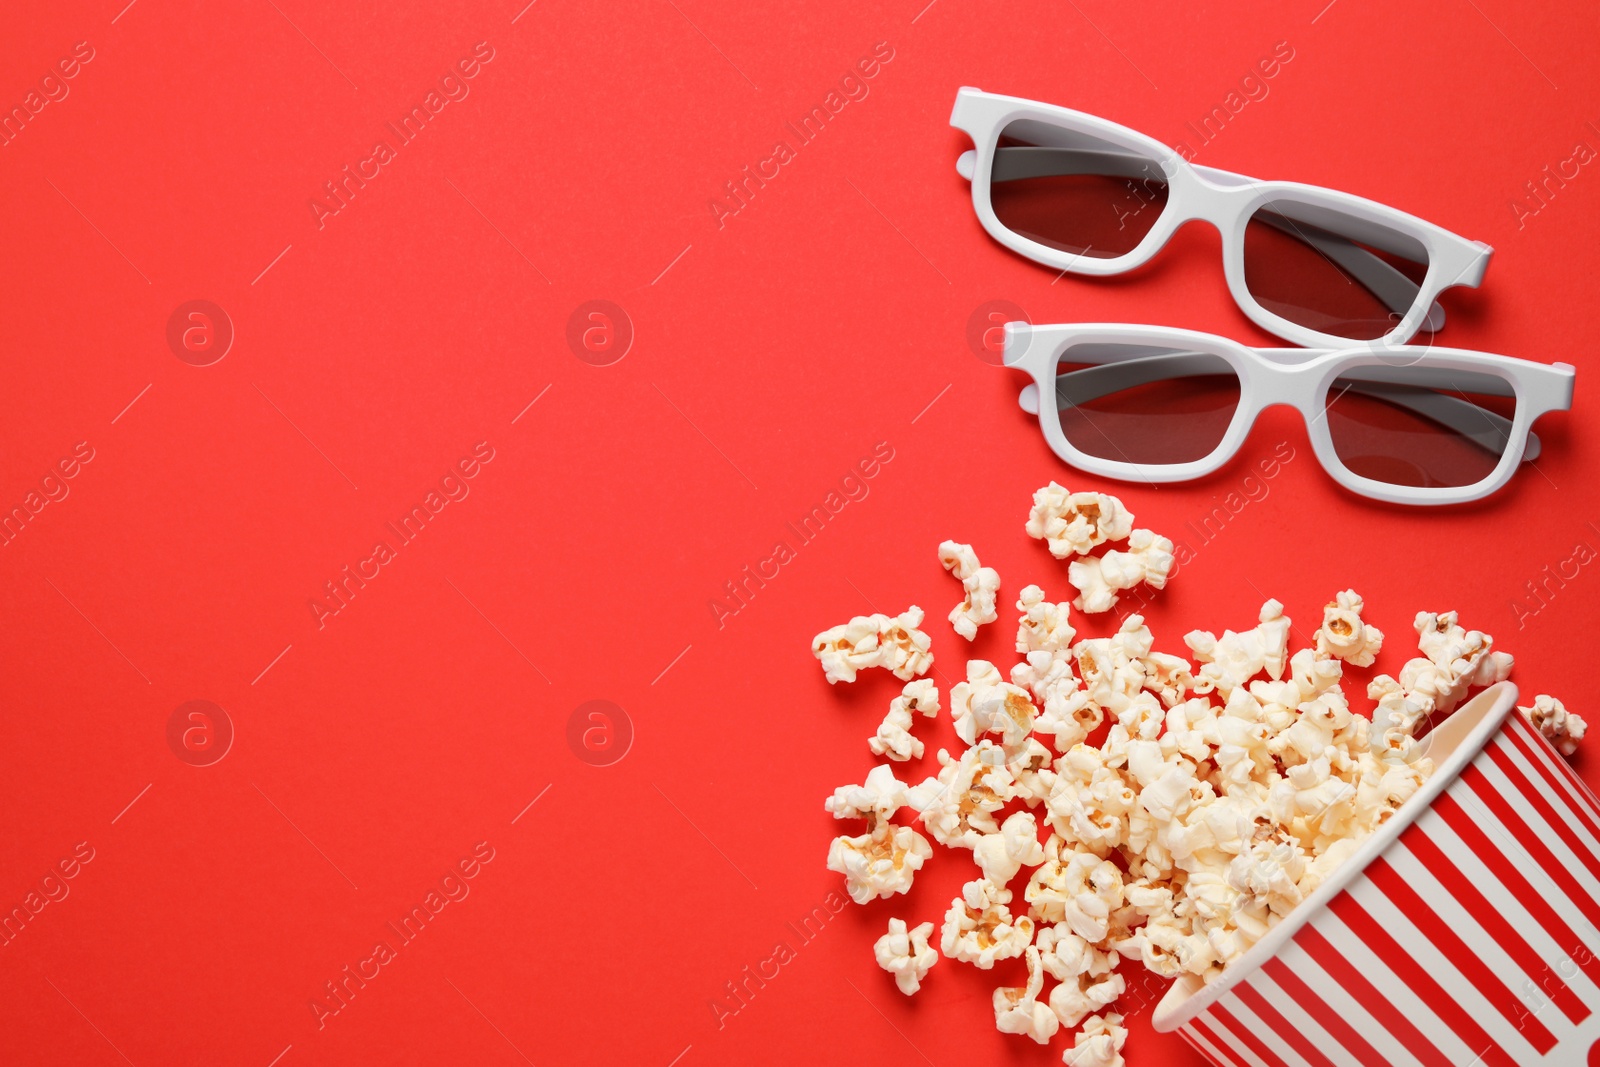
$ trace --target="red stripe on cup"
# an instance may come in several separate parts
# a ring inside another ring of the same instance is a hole
[[[1600,855],[1596,855],[1592,846],[1584,844],[1573,827],[1571,818],[1561,818],[1534,781],[1530,780],[1512,757],[1510,743],[1497,740],[1486,746],[1485,752],[1511,781],[1522,796],[1552,828],[1596,880],[1600,882]],[[1570,806],[1564,805],[1570,813]]]
[[[1374,986],[1351,961],[1337,950],[1315,926],[1307,925],[1296,934],[1295,939],[1317,962],[1334,979],[1378,1022],[1399,1040],[1414,1057],[1429,1067],[1453,1067],[1451,1060],[1420,1032],[1389,998]]]
[[[1418,928],[1437,950],[1461,972],[1481,995],[1514,1026],[1518,1028],[1541,1056],[1555,1046],[1557,1040],[1538,1019],[1528,1015],[1512,990],[1497,978],[1491,969],[1399,874],[1384,857],[1378,856],[1367,868],[1366,875]]]
[[[1490,869],[1495,876],[1517,899],[1539,926],[1564,947],[1568,957],[1581,967],[1595,985],[1600,988],[1600,957],[1578,948],[1584,943],[1540,892],[1536,891],[1509,857],[1459,805],[1455,798],[1447,792],[1434,800],[1433,809]]]
[[[1577,1024],[1590,1015],[1576,994],[1516,929],[1503,913],[1486,898],[1473,882],[1426,832],[1421,825],[1413,823],[1399,839],[1452,894],[1456,900],[1535,985],[1548,990],[1550,998],[1570,1021]],[[1556,987],[1552,990],[1543,983],[1551,977]]]
[[[1370,1067],[1394,1067],[1388,1060],[1379,1054],[1350,1024],[1341,1014],[1334,1010],[1279,958],[1275,957],[1264,962],[1263,969],[1282,989],[1350,1054],[1359,1062]]]
[[[1561,864],[1505,798],[1476,765],[1469,764],[1463,771],[1462,778],[1478,801],[1486,806],[1513,836],[1519,845],[1532,855],[1543,874],[1551,878],[1574,906],[1584,914],[1590,924],[1600,930],[1600,903],[1582,889],[1572,874]]]
[[[1569,787],[1569,793],[1575,798],[1578,805],[1600,825],[1600,799],[1592,788],[1579,776],[1574,768],[1537,729],[1523,716],[1517,715],[1512,722],[1508,732],[1526,741],[1530,746],[1546,756],[1545,763],[1554,768],[1557,774]]]
[[[1516,1063],[1457,1000],[1443,988],[1416,957],[1408,951],[1348,893],[1344,891],[1330,901],[1329,908],[1356,933],[1372,952],[1448,1026],[1467,1048],[1477,1050],[1487,1067],[1519,1067]]]
[[[1287,1020],[1267,999],[1259,990],[1245,981],[1232,991],[1265,1025],[1293,1048],[1298,1055],[1313,1067],[1336,1067],[1333,1063],[1323,1054],[1309,1038]]]
[[[1234,1034],[1237,1043],[1249,1049],[1267,1067],[1289,1067],[1283,1059],[1266,1046],[1264,1042],[1252,1032],[1251,1028],[1236,1017],[1219,1002],[1210,1011],[1211,1016]]]
[[[1507,736],[1552,787],[1554,792],[1565,800],[1595,840],[1600,842],[1600,813],[1594,810],[1595,798],[1553,747],[1519,714],[1512,718],[1512,727],[1507,730]]]
[[[1210,1045],[1217,1052],[1212,1058],[1220,1058],[1227,1067],[1239,1067],[1239,1062],[1233,1052],[1235,1044],[1220,1039],[1207,1023],[1204,1017],[1196,1017],[1189,1025],[1193,1028],[1196,1034]]]

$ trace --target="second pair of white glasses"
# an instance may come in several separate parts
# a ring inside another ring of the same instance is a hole
[[[1530,426],[1543,413],[1570,408],[1575,370],[1471,351],[1405,345],[1421,329],[1436,331],[1444,322],[1435,297],[1451,285],[1478,286],[1493,249],[1398,210],[1353,195],[1298,183],[1261,181],[1188,163],[1162,143],[1106,120],[1065,108],[963,88],[950,122],[970,135],[976,148],[961,155],[957,169],[971,182],[974,207],[987,232],[1014,251],[1064,272],[1109,276],[1149,261],[1185,221],[1210,221],[1224,237],[1224,272],[1237,304],[1257,324],[1307,349],[1253,349],[1219,337],[1162,327],[1103,324],[1007,328],[1004,362],[1034,376],[1022,405],[1039,416],[1048,443],[1062,459],[1085,470],[1124,480],[1177,481],[1210,474],[1235,455],[1260,411],[1280,402],[1301,409],[1321,464],[1345,487],[1376,499],[1409,504],[1447,504],[1477,499],[1498,490],[1541,447]]]

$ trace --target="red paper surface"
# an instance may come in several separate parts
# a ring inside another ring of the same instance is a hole
[[[1031,491],[1051,478],[1119,492],[1144,524],[1189,544],[1195,556],[1145,611],[1164,648],[1192,627],[1248,626],[1266,594],[1283,599],[1303,642],[1334,591],[1355,585],[1392,641],[1380,668],[1404,661],[1414,611],[1454,609],[1517,656],[1516,682],[1592,713],[1598,690],[1588,653],[1600,574],[1569,560],[1600,545],[1591,432],[1597,177],[1568,159],[1598,146],[1592,6],[1481,4],[979,5],[956,0],[720,6],[699,1],[325,6],[290,0],[209,5],[114,0],[12,10],[0,49],[0,105],[31,110],[0,152],[8,236],[0,273],[7,409],[0,430],[0,504],[55,493],[0,550],[6,616],[0,904],[47,900],[0,952],[0,1060],[32,1064],[640,1064],[1057,1062],[1060,1051],[994,1032],[990,989],[1021,980],[1015,961],[986,975],[942,961],[916,999],[902,998],[870,953],[889,916],[936,920],[972,866],[942,849],[908,896],[830,913],[825,796],[872,765],[865,741],[897,687],[885,676],[830,690],[807,650],[811,635],[860,611],[927,607],[943,689],[969,650],[941,621],[959,591],[935,560],[940,539],[968,540],[1004,577],[1006,602],[1029,581],[1065,597],[1065,568],[1021,531]],[[1137,275],[1101,282],[1062,277],[1005,252],[981,231],[953,162],[968,145],[946,122],[961,84],[1073,105],[1194,149],[1200,162],[1373,196],[1498,247],[1481,291],[1452,290],[1440,342],[1579,366],[1576,412],[1543,420],[1544,456],[1492,501],[1442,511],[1385,507],[1344,494],[1320,470],[1293,415],[1268,414],[1235,465],[1202,483],[1158,489],[1100,483],[1060,466],[1015,398],[1021,383],[967,346],[969,317],[988,300],[1011,300],[1036,321],[1145,320],[1269,343],[1229,301],[1213,231],[1192,226]],[[876,450],[892,456],[820,532],[803,544],[791,529]],[[1198,1062],[1132,1001],[1131,1065]],[[811,141],[789,129],[874,54],[877,72]],[[590,765],[575,711],[608,700],[617,763]],[[567,340],[573,312],[594,299],[622,308],[631,336],[592,334]],[[729,614],[712,605],[783,540],[794,555]],[[410,942],[392,928],[463,862],[471,872]],[[771,175],[736,212],[710,206],[748,166]],[[1190,126],[1244,91],[1255,96],[1203,145]],[[217,362],[220,318],[168,320],[195,299],[221,308],[234,336]],[[969,651],[1010,664],[1011,626],[988,627]],[[409,142],[390,130],[433,92],[440,109]],[[441,505],[411,542],[391,529],[433,492]],[[1269,81],[1243,82],[1282,42],[1294,55]],[[1281,444],[1296,457],[1268,480],[1253,465]],[[354,590],[335,613],[324,584]],[[223,709],[188,720],[187,701]]]

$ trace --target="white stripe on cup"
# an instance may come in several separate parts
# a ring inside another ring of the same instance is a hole
[[[1194,1047],[1224,1067],[1237,1067],[1237,1060],[1214,1045],[1191,1026],[1187,1025],[1180,1030]],[[1218,1025],[1206,1012],[1200,1016],[1214,1031]]]
[[[1385,1026],[1367,1011],[1365,1006],[1351,994],[1332,976],[1322,969],[1310,955],[1291,940],[1280,952],[1278,958],[1322,1000],[1360,1034],[1362,1038],[1396,1067],[1424,1067]]]
[[[1537,1056],[1531,1044],[1474,986],[1438,948],[1415,926],[1404,912],[1364,876],[1352,883],[1348,891],[1383,929],[1387,931],[1413,959],[1417,960],[1453,1000],[1502,1048],[1517,1061],[1526,1062]]]
[[[1543,744],[1537,743],[1527,738],[1531,747],[1538,754],[1542,762],[1551,769],[1551,774],[1560,782],[1563,789],[1569,796],[1573,806],[1585,809],[1593,820],[1600,824],[1600,801],[1591,790],[1576,788],[1567,775],[1577,773],[1568,765],[1563,765],[1559,754],[1547,743]],[[1524,719],[1524,724],[1527,728],[1527,734],[1537,734],[1538,730]]]
[[[1345,1048],[1344,1044],[1318,1023],[1304,1006],[1268,976],[1265,971],[1258,971],[1250,980],[1250,984],[1273,1006],[1296,1031],[1302,1034],[1317,1048],[1335,1062],[1355,1060],[1354,1054]]]
[[[1521,1003],[1527,1001],[1520,991],[1520,980],[1526,977],[1518,963],[1500,944],[1499,940],[1482,927],[1456,898],[1450,888],[1432,874],[1418,858],[1396,841],[1384,854],[1389,863],[1418,893],[1477,958],[1483,962],[1493,978],[1501,983],[1509,996]],[[1540,1020],[1559,1041],[1571,1031],[1570,1023],[1558,1012],[1551,1015],[1540,1011]],[[1474,864],[1458,853],[1450,856],[1470,879]]]
[[[1455,1063],[1470,1064],[1477,1058],[1477,1052],[1456,1035],[1453,1028],[1375,954],[1370,950],[1356,932],[1329,910],[1317,916],[1313,923],[1331,943],[1337,945],[1344,956],[1426,1037]]]
[[[1418,817],[1416,824],[1454,860],[1464,875],[1525,939],[1542,960],[1553,968],[1557,968],[1580,946],[1562,944],[1531,915],[1517,897],[1469,848],[1441,816],[1429,808]],[[1567,982],[1580,998],[1591,1004],[1600,1004],[1600,986],[1579,969]],[[1526,976],[1519,966],[1513,974],[1518,978],[1517,989],[1522,990],[1520,979]],[[1507,857],[1514,865],[1519,855],[1515,853]],[[1586,993],[1582,984],[1587,984],[1594,992]],[[1491,841],[1498,840],[1491,834]],[[1573,930],[1581,937],[1581,931]]]
[[[1556,910],[1586,944],[1600,945],[1600,931],[1583,913],[1541,864],[1536,863],[1517,840],[1515,832],[1500,821],[1499,817],[1462,782],[1449,790],[1449,795],[1456,799],[1463,810],[1507,856],[1528,881],[1531,887]],[[1531,816],[1533,811],[1519,801],[1512,800],[1521,815]],[[1544,827],[1544,822],[1530,818],[1530,827]]]
[[[1600,885],[1590,873],[1580,857],[1570,849],[1562,838],[1496,764],[1480,757],[1479,765],[1491,786],[1509,800],[1532,832],[1551,853],[1557,862],[1577,880],[1580,889],[1596,897],[1600,897]],[[1532,789],[1552,800],[1546,791],[1535,782]],[[1572,902],[1575,910],[1577,902]],[[1561,815],[1558,807],[1556,814]]]
[[[1231,991],[1220,998],[1219,1003],[1228,1011],[1278,1058],[1290,1067],[1313,1067],[1302,1057],[1270,1027],[1253,1012],[1248,1005]]]
[[[1555,791],[1546,780],[1542,772],[1531,764],[1528,759],[1509,739],[1501,737],[1496,739],[1502,750],[1519,769],[1539,795],[1545,798],[1558,815],[1576,833],[1580,845],[1595,854],[1600,854],[1600,843],[1571,811],[1572,803],[1568,797]]]

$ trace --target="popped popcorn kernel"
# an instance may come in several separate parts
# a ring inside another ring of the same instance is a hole
[[[1541,734],[1563,755],[1569,757],[1575,754],[1579,743],[1586,733],[1587,725],[1584,719],[1576,713],[1567,711],[1561,701],[1549,695],[1541,694],[1535,697],[1533,706],[1518,708]]]
[[[1021,614],[1016,643],[1017,652],[1026,654],[1038,651],[1054,651],[1069,648],[1077,633],[1070,623],[1067,603],[1046,602],[1044,592],[1038,585],[1029,585],[1020,592],[1016,607]]]
[[[922,757],[925,751],[924,742],[910,733],[916,714],[932,718],[940,709],[937,689],[931,680],[925,678],[910,682],[904,688],[901,695],[892,700],[888,712],[873,737],[868,739],[869,748],[876,755],[899,761]]]
[[[1038,1001],[1043,981],[1039,949],[1029,946],[1025,951],[1028,979],[1025,987],[1003,987],[995,990],[992,997],[998,1031],[1003,1033],[1022,1034],[1041,1044],[1046,1044],[1060,1028],[1060,1021],[1050,1005]]]
[[[1370,667],[1383,646],[1383,633],[1362,620],[1363,598],[1352,589],[1337,593],[1335,599],[1325,606],[1322,624],[1314,636],[1319,654],[1332,656],[1358,667]]]
[[[908,997],[919,991],[922,982],[938,959],[938,952],[931,947],[928,940],[934,929],[933,922],[925,922],[909,930],[904,920],[891,917],[888,922],[888,932],[874,943],[874,955],[879,967],[894,976],[897,988]]]
[[[914,605],[900,615],[892,618],[881,614],[854,617],[847,623],[828,629],[812,639],[812,652],[821,664],[829,684],[854,682],[860,670],[877,667],[889,670],[902,680],[907,681],[926,672],[932,665],[931,638],[919,629],[925,617],[922,609]]]
[[[1111,550],[1098,557],[1086,556],[1069,562],[1069,582],[1079,593],[1072,605],[1085,613],[1096,614],[1108,611],[1119,601],[1117,594],[1143,583],[1155,589],[1164,588],[1174,562],[1174,544],[1170,539],[1142,528],[1131,532],[1128,551]]]
[[[1013,918],[1008,906],[1013,896],[1009,890],[981,878],[964,884],[961,895],[952,901],[942,929],[941,949],[945,957],[972,963],[980,969],[991,969],[996,961],[1021,956],[1032,941],[1034,930],[1033,920],[1028,917]]]
[[[1127,1038],[1127,1032],[1122,1026],[1122,1016],[1113,1013],[1091,1017],[1075,1037],[1074,1046],[1064,1051],[1062,1062],[1069,1067],[1124,1067],[1125,1063],[1121,1053]]]
[[[1000,575],[992,568],[982,567],[971,546],[947,540],[939,545],[939,557],[942,565],[962,582],[966,598],[949,614],[949,620],[958,634],[970,641],[976,637],[978,627],[994,621],[998,618],[996,599],[1000,586]]]
[[[1127,539],[1132,531],[1133,516],[1117,497],[1091,492],[1072,493],[1053,481],[1049,485],[1036,491],[1025,529],[1029,536],[1046,541],[1052,555],[1059,558],[1085,554],[1102,543]]]

